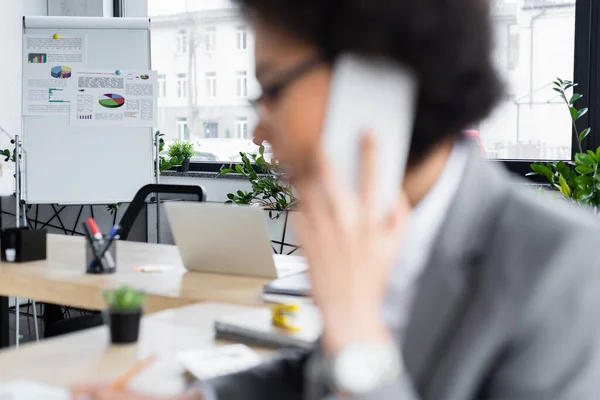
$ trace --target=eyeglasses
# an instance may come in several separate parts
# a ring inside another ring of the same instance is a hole
[[[322,59],[316,56],[307,59],[279,73],[278,78],[274,80],[274,82],[262,88],[262,93],[257,99],[250,100],[250,104],[258,110],[264,110],[266,105],[274,103],[279,99],[281,95],[292,83],[317,66],[322,63]]]

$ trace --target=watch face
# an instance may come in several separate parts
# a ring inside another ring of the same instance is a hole
[[[399,354],[398,350],[395,346],[378,343],[355,343],[343,349],[334,360],[333,369],[333,380],[337,388],[343,392],[355,395],[365,394],[375,390],[389,380],[398,376],[399,366]]]

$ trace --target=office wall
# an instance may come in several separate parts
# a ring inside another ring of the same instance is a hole
[[[1,51],[0,60],[0,88],[2,88],[2,96],[0,96],[0,126],[13,135],[20,132],[21,126],[21,55],[22,33],[22,16],[27,15],[47,15],[47,0],[39,0],[15,1],[2,1],[2,10],[0,14],[0,36],[2,40],[0,46]],[[3,148],[9,144],[9,139],[1,134],[0,141],[0,148]]]

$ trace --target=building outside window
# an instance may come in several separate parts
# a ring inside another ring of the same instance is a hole
[[[206,86],[206,97],[212,99],[217,97],[217,77],[216,72],[207,72],[206,74],[205,72]]]
[[[236,74],[236,83],[237,97],[246,97],[248,96],[247,87],[247,72],[245,71],[238,71]]]
[[[215,52],[216,50],[216,28],[212,27],[207,27],[204,33],[204,50],[207,52]]]
[[[573,81],[575,30],[575,0],[494,0],[492,10],[495,45],[493,56],[497,68],[506,84],[506,97],[487,120],[483,121],[478,128],[488,158],[510,160],[571,159],[572,136],[569,111],[556,92],[552,91],[552,83],[557,77]]]
[[[177,126],[177,135],[180,140],[182,140],[186,141],[190,140],[190,137],[188,125],[188,121],[186,117],[179,117],[176,122]]]
[[[210,139],[215,139],[219,137],[219,133],[218,124],[217,122],[205,122],[204,125],[204,137]]]
[[[188,52],[189,40],[189,33],[185,30],[179,30],[177,34],[177,53],[180,54],[184,54]]]
[[[247,36],[248,34],[247,27],[243,26],[239,26],[237,29],[236,33],[237,41],[237,50],[246,50],[247,48]]]
[[[238,117],[237,120],[236,125],[236,129],[237,137],[241,139],[248,139],[248,118],[246,117]]]
[[[179,73],[178,75],[177,73],[177,94],[178,98],[186,98],[188,94],[188,79],[187,74],[183,73]]]
[[[159,97],[163,98],[167,96],[167,85],[166,74],[158,74],[158,97]]]

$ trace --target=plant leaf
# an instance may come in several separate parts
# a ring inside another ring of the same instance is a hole
[[[569,104],[574,104],[575,102],[583,97],[581,94],[575,93],[571,98],[569,101]]]
[[[561,174],[559,177],[559,185],[561,193],[563,193],[565,196],[570,197],[572,192],[570,187],[568,186],[567,182],[563,176]]]
[[[236,172],[231,168],[224,168],[219,171],[219,175],[224,175]]]
[[[552,177],[553,175],[549,168],[542,163],[535,163],[530,165],[531,168],[534,172],[536,174],[545,176],[548,181],[552,183]]]
[[[584,108],[577,111],[575,118],[574,116],[575,121],[576,120],[580,119],[583,116],[588,112],[588,108]]]
[[[591,132],[591,128],[587,128],[579,134],[579,140],[580,142],[584,140],[589,134]],[[598,155],[599,157],[596,159],[600,159],[600,155],[600,153]],[[600,148],[598,149],[599,151],[600,149]]]
[[[576,120],[578,112],[577,108],[570,106],[569,109],[571,116],[572,119],[575,120]]]
[[[594,173],[595,169],[593,167],[586,165],[581,164],[583,165],[578,165],[575,169],[577,172],[583,175],[588,175]]]
[[[578,165],[583,164],[589,166],[593,166],[595,163],[594,159],[588,154],[582,153],[576,153],[575,156],[575,163]]]

